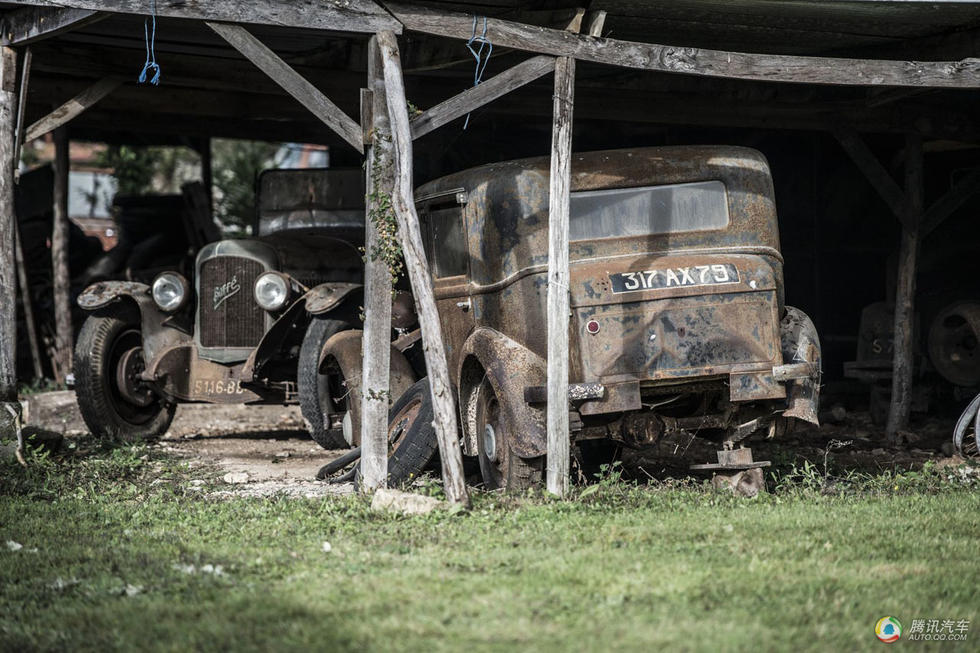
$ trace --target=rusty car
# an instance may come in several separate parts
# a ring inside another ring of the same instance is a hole
[[[766,159],[758,151],[725,145],[645,148],[577,154],[572,159],[569,243],[570,272],[569,407],[573,453],[579,454],[599,442],[638,448],[654,444],[667,433],[686,432],[716,440],[719,460],[691,467],[718,472],[752,472],[760,483],[765,461],[755,461],[745,443],[750,436],[777,436],[796,420],[817,424],[821,348],[813,323],[803,312],[784,303],[783,267],[771,175]],[[464,454],[478,457],[485,487],[523,488],[540,480],[546,456],[546,309],[548,253],[549,159],[545,157],[491,164],[442,177],[417,189],[416,205],[431,267],[438,310],[459,403]]]
[[[128,440],[162,435],[171,422],[178,402],[238,403],[300,403],[312,437],[323,446],[343,446],[339,421],[323,414],[319,397],[328,393],[328,376],[319,372],[321,350],[331,336],[359,325],[359,307],[362,303],[364,219],[364,186],[362,170],[269,170],[259,176],[254,237],[210,242],[197,253],[193,280],[175,271],[163,271],[149,284],[127,281],[106,281],[93,284],[78,297],[78,304],[89,313],[79,335],[74,364],[76,394],[84,420],[94,434]]]

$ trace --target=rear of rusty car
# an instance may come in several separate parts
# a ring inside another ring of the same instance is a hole
[[[774,434],[790,417],[816,423],[820,344],[808,317],[783,302],[783,268],[770,172],[763,155],[747,148],[699,146],[650,148],[589,153],[573,156],[570,209],[570,393],[573,438],[610,438],[632,445],[648,444],[672,429],[715,433],[727,448],[754,433]],[[546,449],[544,422],[549,159],[539,158],[489,165],[442,178],[418,190],[416,197],[424,232],[429,242],[440,315],[457,377],[468,450],[475,453],[482,435],[470,402],[480,378],[492,381],[510,446],[522,458],[542,456]]]

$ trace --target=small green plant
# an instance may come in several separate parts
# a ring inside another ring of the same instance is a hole
[[[379,130],[374,130],[375,145],[373,152],[371,171],[372,190],[367,196],[369,209],[368,216],[377,232],[377,241],[368,254],[372,260],[384,262],[390,273],[393,296],[395,292],[394,288],[403,270],[403,254],[398,235],[398,224],[390,191],[386,186],[386,180],[389,179],[393,164],[391,160],[383,160],[381,156],[382,148],[376,145],[391,142],[391,135]]]

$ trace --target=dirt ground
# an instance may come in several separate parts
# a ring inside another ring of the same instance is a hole
[[[171,428],[153,447],[188,461],[194,467],[218,471],[224,483],[218,494],[265,496],[280,493],[298,496],[318,496],[353,492],[353,484],[332,484],[315,480],[316,472],[325,464],[343,454],[346,450],[326,451],[315,443],[307,433],[298,406],[260,406],[185,404],[179,406]],[[86,433],[72,392],[52,392],[29,396],[25,402],[26,423],[64,433],[67,440]]]
[[[298,406],[254,406],[193,404],[180,406],[170,431],[152,447],[186,460],[193,467],[209,470],[209,478],[216,470],[223,481],[216,494],[266,496],[279,493],[297,496],[320,496],[353,492],[352,483],[334,484],[314,479],[319,468],[347,450],[326,451],[309,439]],[[872,425],[867,412],[856,410],[828,410],[823,414],[821,427],[805,427],[773,441],[752,441],[754,460],[771,460],[773,470],[784,470],[807,459],[820,470],[838,472],[849,470],[874,473],[887,469],[899,471],[917,469],[930,460],[942,464],[951,462],[951,436],[955,415],[942,418],[916,416],[899,445],[886,443],[881,429]],[[621,451],[624,467],[636,480],[689,476],[689,464],[716,462],[716,445],[705,439],[685,435],[663,437],[655,446],[642,451]],[[68,440],[86,432],[71,391],[36,394],[26,400],[27,423],[64,433]]]

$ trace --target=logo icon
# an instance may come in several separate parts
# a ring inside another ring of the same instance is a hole
[[[223,284],[214,287],[213,294],[213,310],[217,310],[225,301],[239,292],[241,288],[240,284],[237,279],[237,273],[231,280]]]
[[[875,633],[879,640],[885,643],[891,643],[895,642],[900,638],[902,630],[901,624],[895,617],[886,616],[877,621],[875,628]]]

